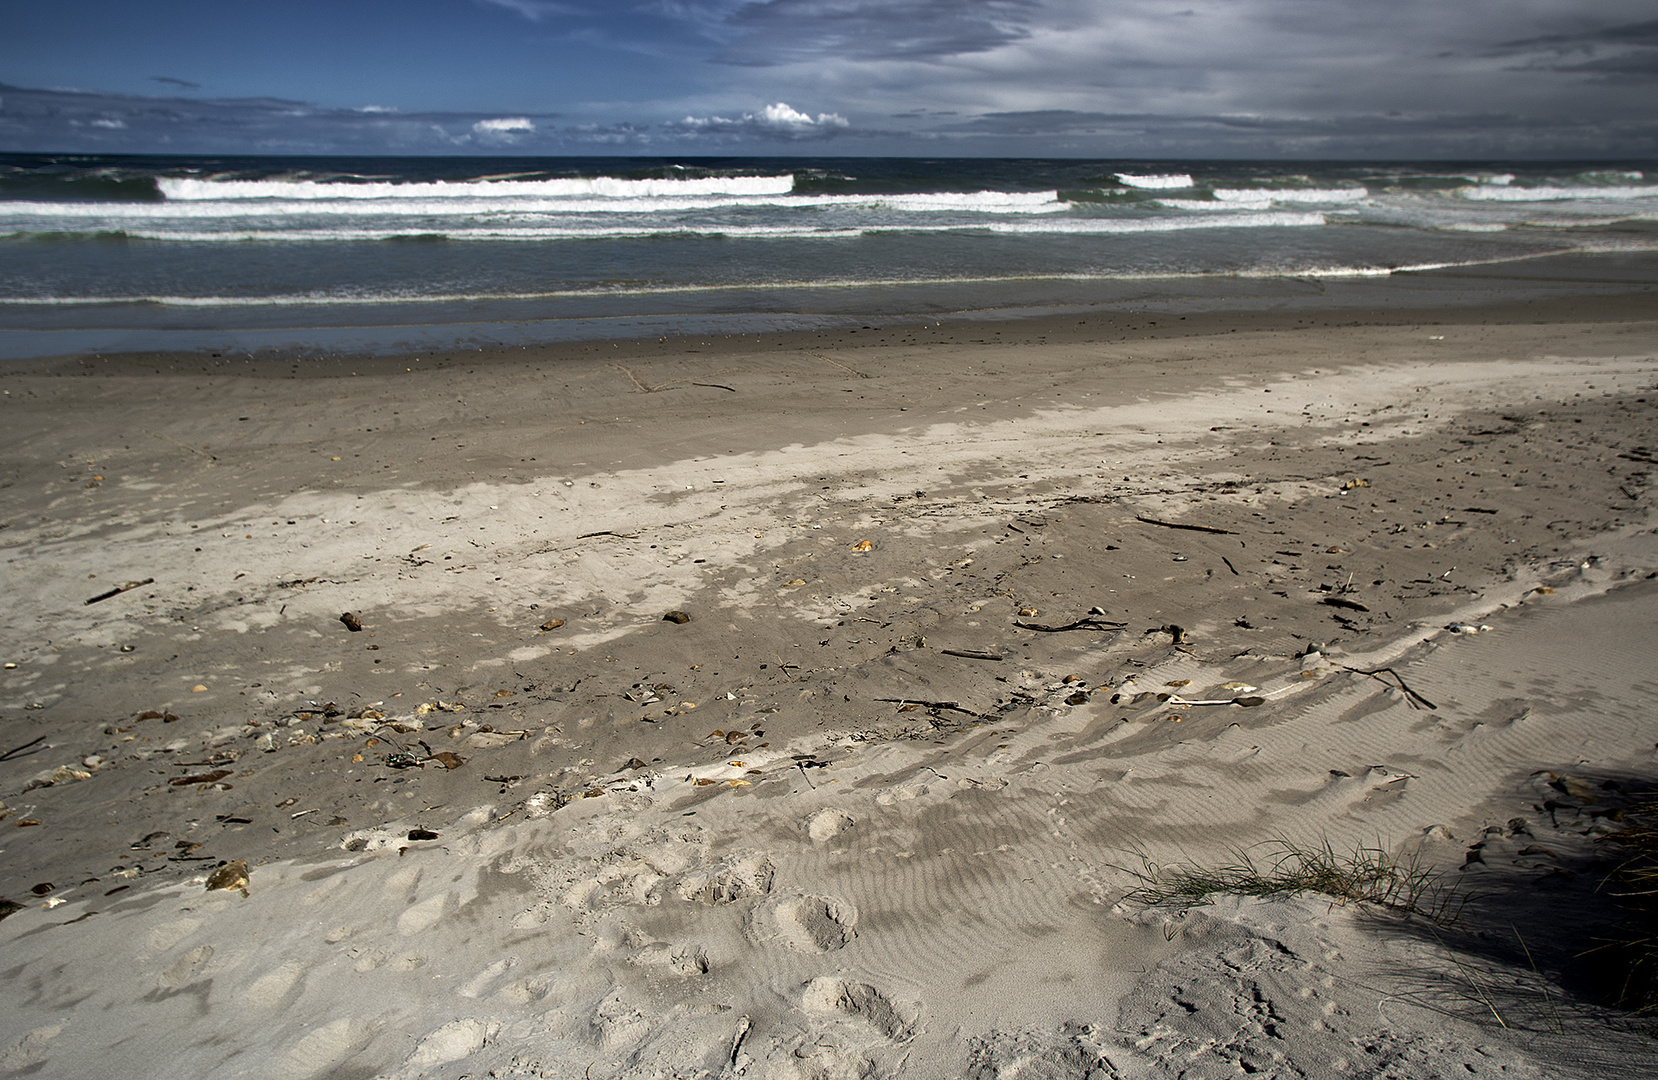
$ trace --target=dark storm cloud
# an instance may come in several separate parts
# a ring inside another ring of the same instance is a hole
[[[1573,34],[1555,34],[1499,43],[1498,48],[1510,50],[1528,50],[1541,48],[1578,49],[1600,45],[1640,45],[1658,47],[1658,19],[1643,22],[1609,27]]]
[[[744,5],[726,18],[725,25],[742,36],[715,58],[722,63],[766,67],[818,56],[847,60],[921,60],[987,52],[1029,37],[1028,22],[1038,16],[1043,5],[1036,0],[762,0]]]
[[[1547,35],[1501,43],[1491,55],[1531,58],[1520,66],[1520,70],[1536,70],[1587,76],[1608,81],[1646,81],[1658,79],[1658,19],[1638,23],[1610,26],[1580,33]]]
[[[1658,148],[1658,117],[1616,121],[1561,121],[1514,113],[1348,114],[1320,117],[1089,112],[1065,110],[1034,110],[984,114],[967,121],[934,127],[925,136],[947,142],[963,140],[1001,146],[1007,153],[1018,154],[1021,143],[1036,145],[1057,140],[1089,140],[1101,156],[1234,156],[1328,158],[1383,157],[1493,158],[1535,156],[1580,156],[1605,145],[1631,145],[1649,153]]]

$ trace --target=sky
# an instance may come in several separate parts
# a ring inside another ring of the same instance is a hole
[[[1441,159],[1658,158],[1658,20],[1652,0],[607,0],[148,0],[0,0],[0,151],[223,154],[890,155],[1130,158],[1436,158]]]

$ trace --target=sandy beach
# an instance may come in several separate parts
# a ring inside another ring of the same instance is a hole
[[[1658,327],[1649,290],[1622,296],[1366,311],[1085,315],[299,362],[275,355],[77,357],[13,363],[1,374],[0,865],[1,1075],[258,1078],[963,1078],[1635,1076],[1658,1068],[1652,1025],[1606,1001],[1621,919],[1606,843],[1658,770],[1658,543],[1651,480],[1658,428]],[[1310,894],[1147,906],[1134,893],[1171,866],[1214,867],[1285,845],[1382,854],[1436,872],[1455,903],[1440,920]]]

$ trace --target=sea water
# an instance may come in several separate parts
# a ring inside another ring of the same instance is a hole
[[[837,325],[871,319],[954,318],[1201,298],[1285,296],[1343,279],[1512,264],[1555,253],[1637,253],[1658,250],[1658,176],[1650,165],[1157,162],[948,159],[149,158],[0,154],[0,357],[95,349],[284,347],[328,351]]]

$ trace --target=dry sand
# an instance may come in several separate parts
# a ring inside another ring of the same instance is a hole
[[[1620,917],[1602,882],[1615,810],[1652,783],[1658,728],[1658,545],[1650,484],[1658,416],[1658,326],[1638,298],[1581,316],[1484,310],[1330,317],[1033,321],[364,360],[92,358],[23,365],[5,373],[0,706],[0,893],[15,905],[0,924],[0,1075],[176,1077],[885,1077],[1632,1076],[1658,1065],[1648,1028],[1597,1001],[1605,975],[1580,955]],[[1152,909],[1124,900],[1150,864],[1216,865],[1275,840],[1420,858],[1473,900],[1449,927],[1307,895]]]

